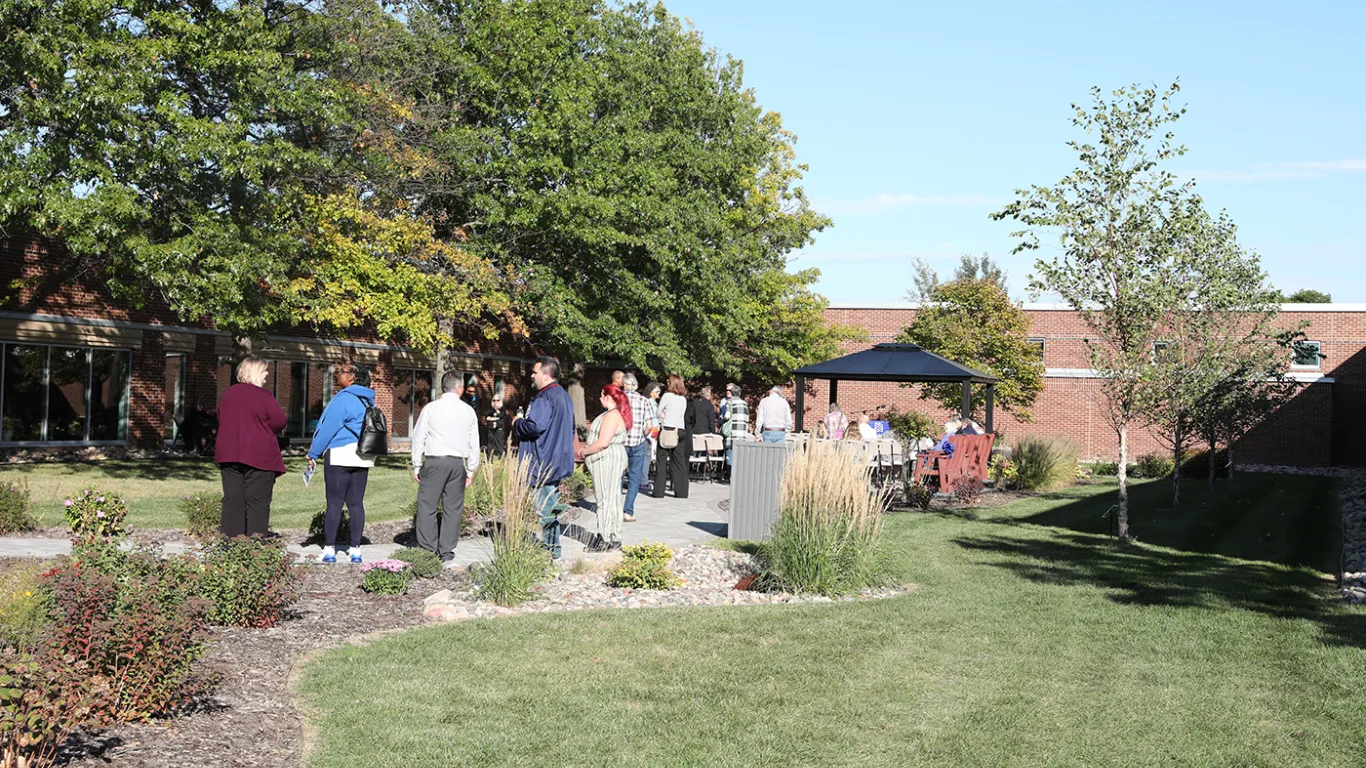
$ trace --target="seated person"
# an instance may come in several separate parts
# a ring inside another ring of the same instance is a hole
[[[878,436],[876,431],[872,426],[868,415],[865,413],[859,415],[858,420],[858,430],[860,438],[864,441],[876,441]]]
[[[968,419],[959,430],[957,434],[966,435],[981,435],[985,434],[985,430],[976,422]]]

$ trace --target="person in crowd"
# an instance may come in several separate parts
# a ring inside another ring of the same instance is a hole
[[[473,481],[480,459],[479,426],[474,409],[463,400],[464,388],[463,376],[456,372],[446,372],[441,379],[441,397],[423,407],[411,434],[411,454],[414,480],[419,483],[415,524],[415,534],[418,547],[434,553],[445,563],[453,560],[464,510],[465,490]],[[438,508],[442,509],[442,517],[438,522]]]
[[[598,532],[588,546],[590,552],[602,552],[621,548],[621,527],[623,520],[623,499],[619,489],[620,479],[629,466],[625,445],[627,435],[632,425],[632,410],[626,393],[614,384],[608,384],[601,392],[600,401],[603,411],[591,424],[586,442],[578,458],[583,460],[593,479],[596,501],[596,513]]]
[[[783,443],[786,435],[792,428],[792,409],[782,395],[782,387],[774,386],[758,406],[755,421],[755,433],[760,435],[765,443]]]
[[[691,435],[717,434],[718,424],[716,408],[712,401],[712,390],[710,386],[704,386],[700,391],[698,396],[689,402],[684,424]]]
[[[985,434],[984,429],[975,421],[969,419],[963,421],[961,426],[957,434],[966,435],[980,435]]]
[[[858,415],[858,430],[860,439],[866,442],[877,441],[878,435],[875,429],[871,424],[869,415],[865,412]]]
[[[507,448],[507,433],[509,417],[504,405],[502,394],[495,394],[491,400],[490,410],[485,416],[483,420],[485,435],[483,445],[486,452],[491,456],[503,456]]]
[[[667,377],[667,391],[661,395],[659,405],[659,434],[654,483],[652,494],[654,498],[663,498],[665,494],[665,482],[666,472],[672,483],[675,498],[683,499],[689,496],[688,462],[691,451],[691,437],[685,425],[687,406],[686,391],[682,378],[675,373]]]
[[[659,412],[659,402],[663,392],[663,388],[660,383],[652,381],[647,384],[644,390],[644,396],[650,401],[654,411],[654,422],[650,431],[647,435],[650,446],[650,457],[654,456],[656,452],[657,440],[660,425],[658,420]]]
[[[560,364],[554,357],[543,356],[533,364],[532,381],[537,392],[530,403],[524,416],[515,420],[512,425],[513,436],[519,441],[519,454],[528,462],[531,482],[535,485],[535,505],[546,532],[545,544],[554,554],[559,552],[559,527],[555,523],[554,508],[558,502],[558,487],[560,482],[572,474],[574,466],[574,443],[575,433],[573,405],[568,393],[559,385]]]
[[[357,447],[367,408],[374,406],[375,392],[371,387],[370,370],[363,363],[349,362],[336,367],[335,377],[338,390],[324,410],[308,452],[309,470],[316,470],[317,459],[324,458],[325,503],[323,563],[336,563],[336,539],[345,506],[350,522],[350,562],[358,564],[362,561],[361,548],[365,519],[364,501],[369,469],[374,466],[374,459],[357,453]]]
[[[727,385],[727,396],[723,401],[721,410],[722,426],[722,434],[726,442],[726,463],[728,470],[733,464],[733,445],[738,440],[743,440],[749,431],[750,418],[748,405],[742,397],[740,385],[736,383],[731,383]]]
[[[647,436],[657,425],[657,412],[654,401],[638,393],[638,380],[634,374],[626,374],[623,379],[631,417],[627,424],[624,446],[627,457],[626,488],[623,516],[625,522],[635,521],[634,506],[650,463],[650,444]]]
[[[264,388],[269,371],[267,363],[260,358],[247,357],[238,364],[236,374],[238,382],[224,391],[218,407],[219,427],[214,460],[219,465],[223,491],[220,530],[225,537],[266,535],[269,530],[269,515],[275,481],[286,472],[277,435],[287,425],[287,417],[273,395]]]
[[[611,383],[612,385],[624,390],[625,373],[620,370],[614,370],[611,375]]]
[[[842,438],[849,425],[849,419],[843,412],[838,403],[831,403],[829,412],[823,421],[824,426],[827,434],[831,439],[838,440]]]

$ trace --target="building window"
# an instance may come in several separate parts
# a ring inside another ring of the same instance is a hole
[[[1037,348],[1037,355],[1039,360],[1041,361],[1045,360],[1046,344],[1044,338],[1040,337],[1027,338],[1027,342]]]
[[[290,384],[289,390],[290,396],[286,412],[288,417],[287,434],[290,438],[301,439],[307,438],[311,434],[307,431],[308,423],[308,364],[303,362],[291,362],[289,366]]]
[[[1314,341],[1296,343],[1293,355],[1292,367],[1299,369],[1319,369],[1321,365],[1321,342]]]
[[[503,398],[505,385],[505,376],[501,375],[495,375],[493,379],[493,397],[499,398]]]
[[[0,359],[0,443],[50,442],[66,443],[127,441],[128,401],[130,381],[130,351],[47,345],[5,344]]]
[[[430,402],[432,393],[433,371],[400,370],[395,373],[394,404],[391,425],[395,437],[407,437],[411,435],[411,429],[415,424],[423,406]]]
[[[165,389],[164,439],[169,444],[174,444],[180,436],[181,425],[185,418],[185,395],[188,379],[188,373],[185,354],[173,353],[166,356]]]

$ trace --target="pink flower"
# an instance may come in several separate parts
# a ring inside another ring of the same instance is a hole
[[[105,515],[104,511],[97,511],[96,516],[98,518],[103,518],[106,516]]]
[[[66,499],[63,504],[67,507],[71,507],[74,506],[74,502],[70,499]]]
[[[101,503],[105,502],[105,497],[101,496],[100,496],[95,500],[99,503]]]

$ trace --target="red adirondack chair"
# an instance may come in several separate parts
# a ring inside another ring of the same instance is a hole
[[[922,478],[930,478],[937,484],[940,492],[952,493],[957,484],[968,478],[975,478],[985,485],[987,479],[988,466],[995,435],[954,435],[949,438],[955,449],[951,457],[945,455],[943,451],[933,450],[917,454],[912,482],[922,482]]]

